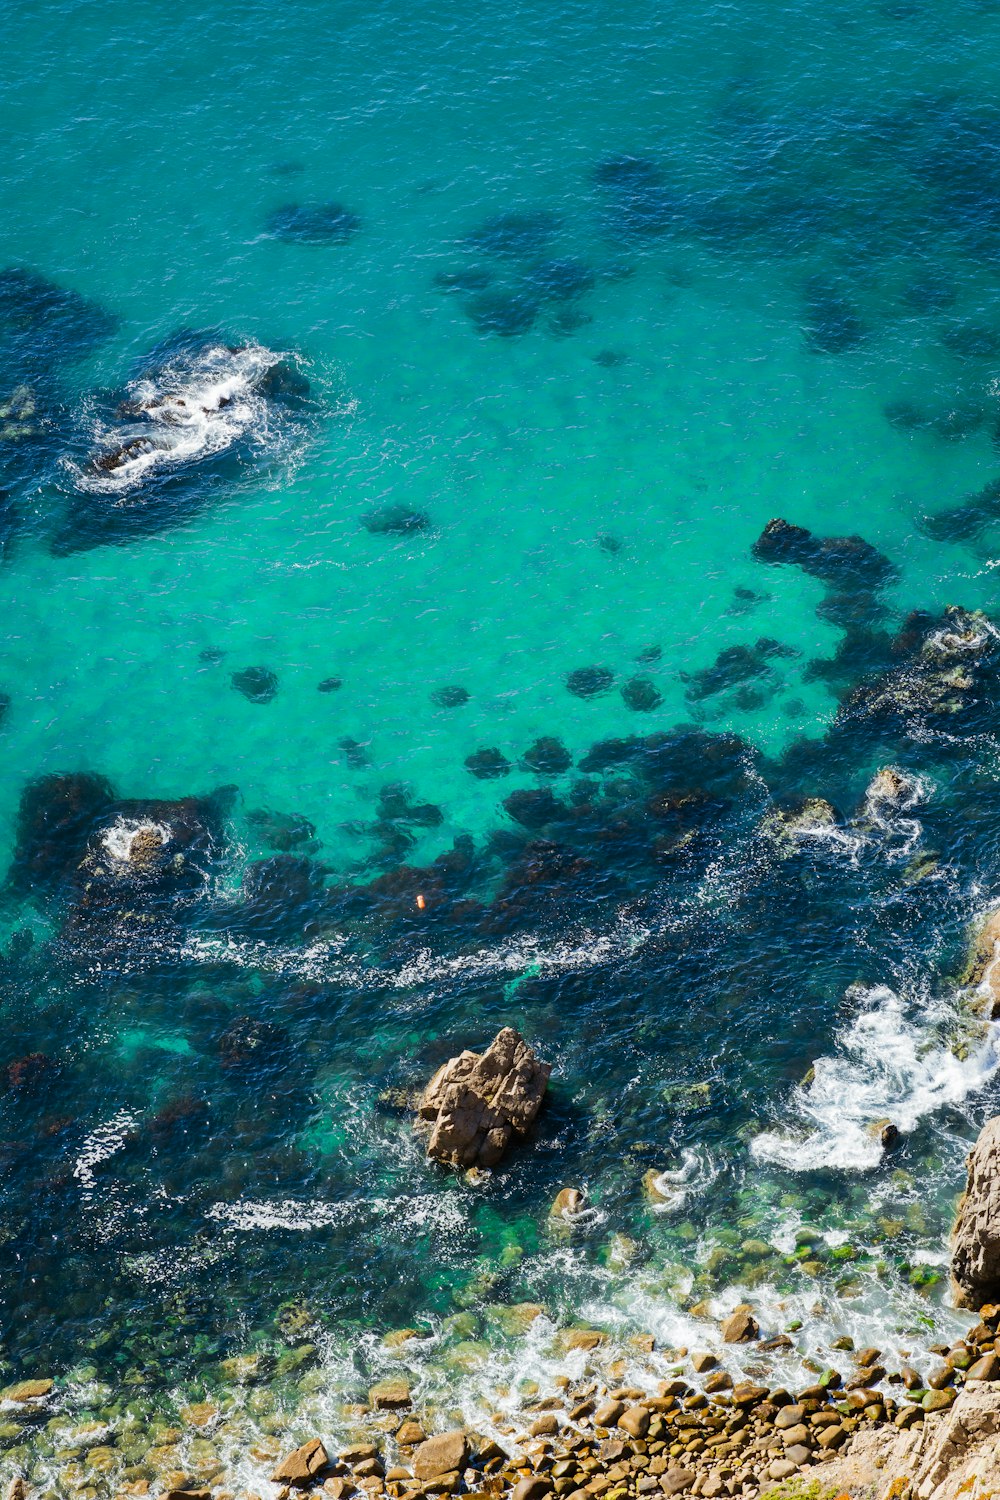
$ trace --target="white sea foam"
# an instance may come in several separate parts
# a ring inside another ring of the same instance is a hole
[[[683,1151],[679,1167],[662,1171],[657,1174],[652,1184],[661,1199],[652,1205],[658,1212],[674,1212],[684,1207],[690,1198],[702,1195],[720,1173],[707,1150],[687,1148]]]
[[[75,471],[76,483],[85,490],[119,496],[122,501],[157,471],[187,464],[224,451],[245,436],[261,444],[269,438],[272,422],[269,403],[261,388],[265,375],[286,356],[253,342],[234,349],[221,343],[210,343],[193,352],[186,352],[165,363],[154,375],[137,379],[129,388],[129,408],[137,413],[134,421],[113,427],[97,425],[94,434],[96,453],[116,455],[113,468],[94,462]]]
[[[955,1054],[942,1036],[945,1027],[959,1018],[955,1004],[922,996],[909,1003],[885,985],[856,993],[860,1008],[837,1035],[834,1052],[815,1061],[812,1080],[794,1090],[788,1109],[794,1124],[759,1134],[750,1147],[756,1157],[799,1172],[835,1168],[861,1172],[877,1166],[884,1152],[880,1139],[870,1128],[876,1121],[888,1119],[904,1134],[946,1105],[957,1105],[992,1076],[1000,1063],[1000,1029],[990,1025],[963,1059]]]
[[[134,842],[138,835],[154,836],[161,846],[166,846],[171,836],[171,831],[168,826],[148,820],[131,820],[120,818],[101,834],[101,843],[107,857],[116,864],[125,865],[131,860]]]

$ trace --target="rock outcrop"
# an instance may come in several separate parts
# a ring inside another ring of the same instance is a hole
[[[995,1116],[984,1126],[968,1159],[967,1185],[953,1230],[951,1268],[956,1298],[962,1306],[979,1309],[985,1304],[1000,1302],[1000,1116]]]
[[[552,1067],[540,1061],[515,1029],[503,1028],[482,1055],[467,1051],[445,1063],[432,1077],[419,1103],[419,1124],[431,1128],[427,1148],[429,1157],[460,1168],[496,1166],[514,1138],[524,1135],[540,1110]]]
[[[1000,1017],[1000,955],[997,948],[1000,941],[1000,908],[988,914],[976,934],[972,944],[966,969],[962,977],[964,983],[977,988],[982,995],[984,1012],[987,1019],[994,1020]]]

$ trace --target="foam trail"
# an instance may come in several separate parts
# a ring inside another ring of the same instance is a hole
[[[1000,1030],[994,1025],[987,1027],[979,1045],[961,1059],[939,1038],[946,1024],[957,1019],[955,1005],[919,997],[912,1016],[904,1000],[885,985],[858,991],[862,1007],[837,1037],[836,1052],[816,1060],[811,1081],[793,1091],[789,1111],[799,1119],[799,1126],[762,1132],[750,1147],[756,1157],[796,1171],[834,1169],[862,1171],[877,1167],[884,1150],[872,1123],[888,1118],[903,1133],[912,1131],[924,1119],[945,1106],[959,1104],[992,1076],[1000,1063]]]

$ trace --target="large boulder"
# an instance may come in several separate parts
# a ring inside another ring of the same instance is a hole
[[[514,1138],[525,1134],[539,1111],[552,1068],[538,1059],[520,1035],[511,1028],[503,1028],[483,1054],[466,1051],[444,1064],[432,1077],[419,1103],[419,1119],[425,1129],[429,1123],[428,1156],[444,1163],[461,1168],[496,1166]]]
[[[960,1205],[952,1237],[951,1269],[956,1299],[962,1306],[978,1309],[986,1303],[1000,1301],[1000,1116],[995,1116],[984,1126],[968,1159],[968,1173],[966,1190]]]

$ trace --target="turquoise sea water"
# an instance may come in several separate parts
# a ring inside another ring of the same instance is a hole
[[[223,788],[198,890],[110,899],[99,880],[80,919],[85,841],[171,813],[91,799],[87,827],[24,831],[4,901],[6,1065],[41,1052],[48,1059],[30,1088],[12,1071],[3,1098],[5,1359],[12,1375],[87,1364],[112,1386],[128,1370],[166,1390],[179,1368],[272,1338],[279,1304],[305,1298],[324,1328],[329,1401],[380,1368],[376,1333],[425,1316],[438,1380],[458,1310],[488,1343],[492,1304],[519,1301],[688,1344],[698,1303],[757,1292],[774,1330],[805,1314],[818,1344],[891,1308],[902,1346],[950,1324],[940,1267],[964,1148],[993,1101],[993,1039],[965,1020],[956,981],[965,925],[992,900],[1000,874],[992,637],[982,624],[969,717],[901,711],[872,732],[837,711],[860,681],[909,659],[895,634],[911,610],[994,609],[1000,412],[1000,165],[995,6],[876,5],[447,7],[43,5],[14,8],[5,25],[0,306],[0,439],[9,500],[2,597],[0,844],[13,859],[24,789],[46,775],[104,776],[118,798],[173,800]],[[509,1021],[557,1066],[538,1140],[485,1188],[434,1171],[383,1099]],[[117,403],[199,389],[191,368],[214,347],[229,379],[257,347],[309,382],[286,399],[250,385],[194,422],[191,446],[129,479],[92,465],[123,430],[177,434]],[[861,534],[893,571],[774,566],[751,549],[774,515],[826,537]],[[784,847],[759,829],[772,804],[808,794],[834,803],[834,831]],[[568,1243],[551,1240],[546,1206],[567,1182],[587,1185],[594,1210]],[[892,762],[915,777],[905,809],[859,811],[872,773]],[[561,740],[576,766],[541,776],[521,759],[542,736]],[[267,1058],[235,1066],[221,1039],[249,1015]],[[641,1179],[650,1168],[681,1173],[665,1211],[648,1207]],[[889,1114],[905,1132],[899,1153],[882,1161],[864,1129]],[[232,685],[247,667],[275,674],[263,703]],[[465,761],[486,748],[506,757],[506,775],[474,776]],[[20,855],[49,835],[66,846],[43,870]],[[605,668],[592,696],[568,691],[569,673]],[[512,804],[510,794],[546,787],[556,801]],[[660,738],[593,755],[594,745],[631,736]]]

